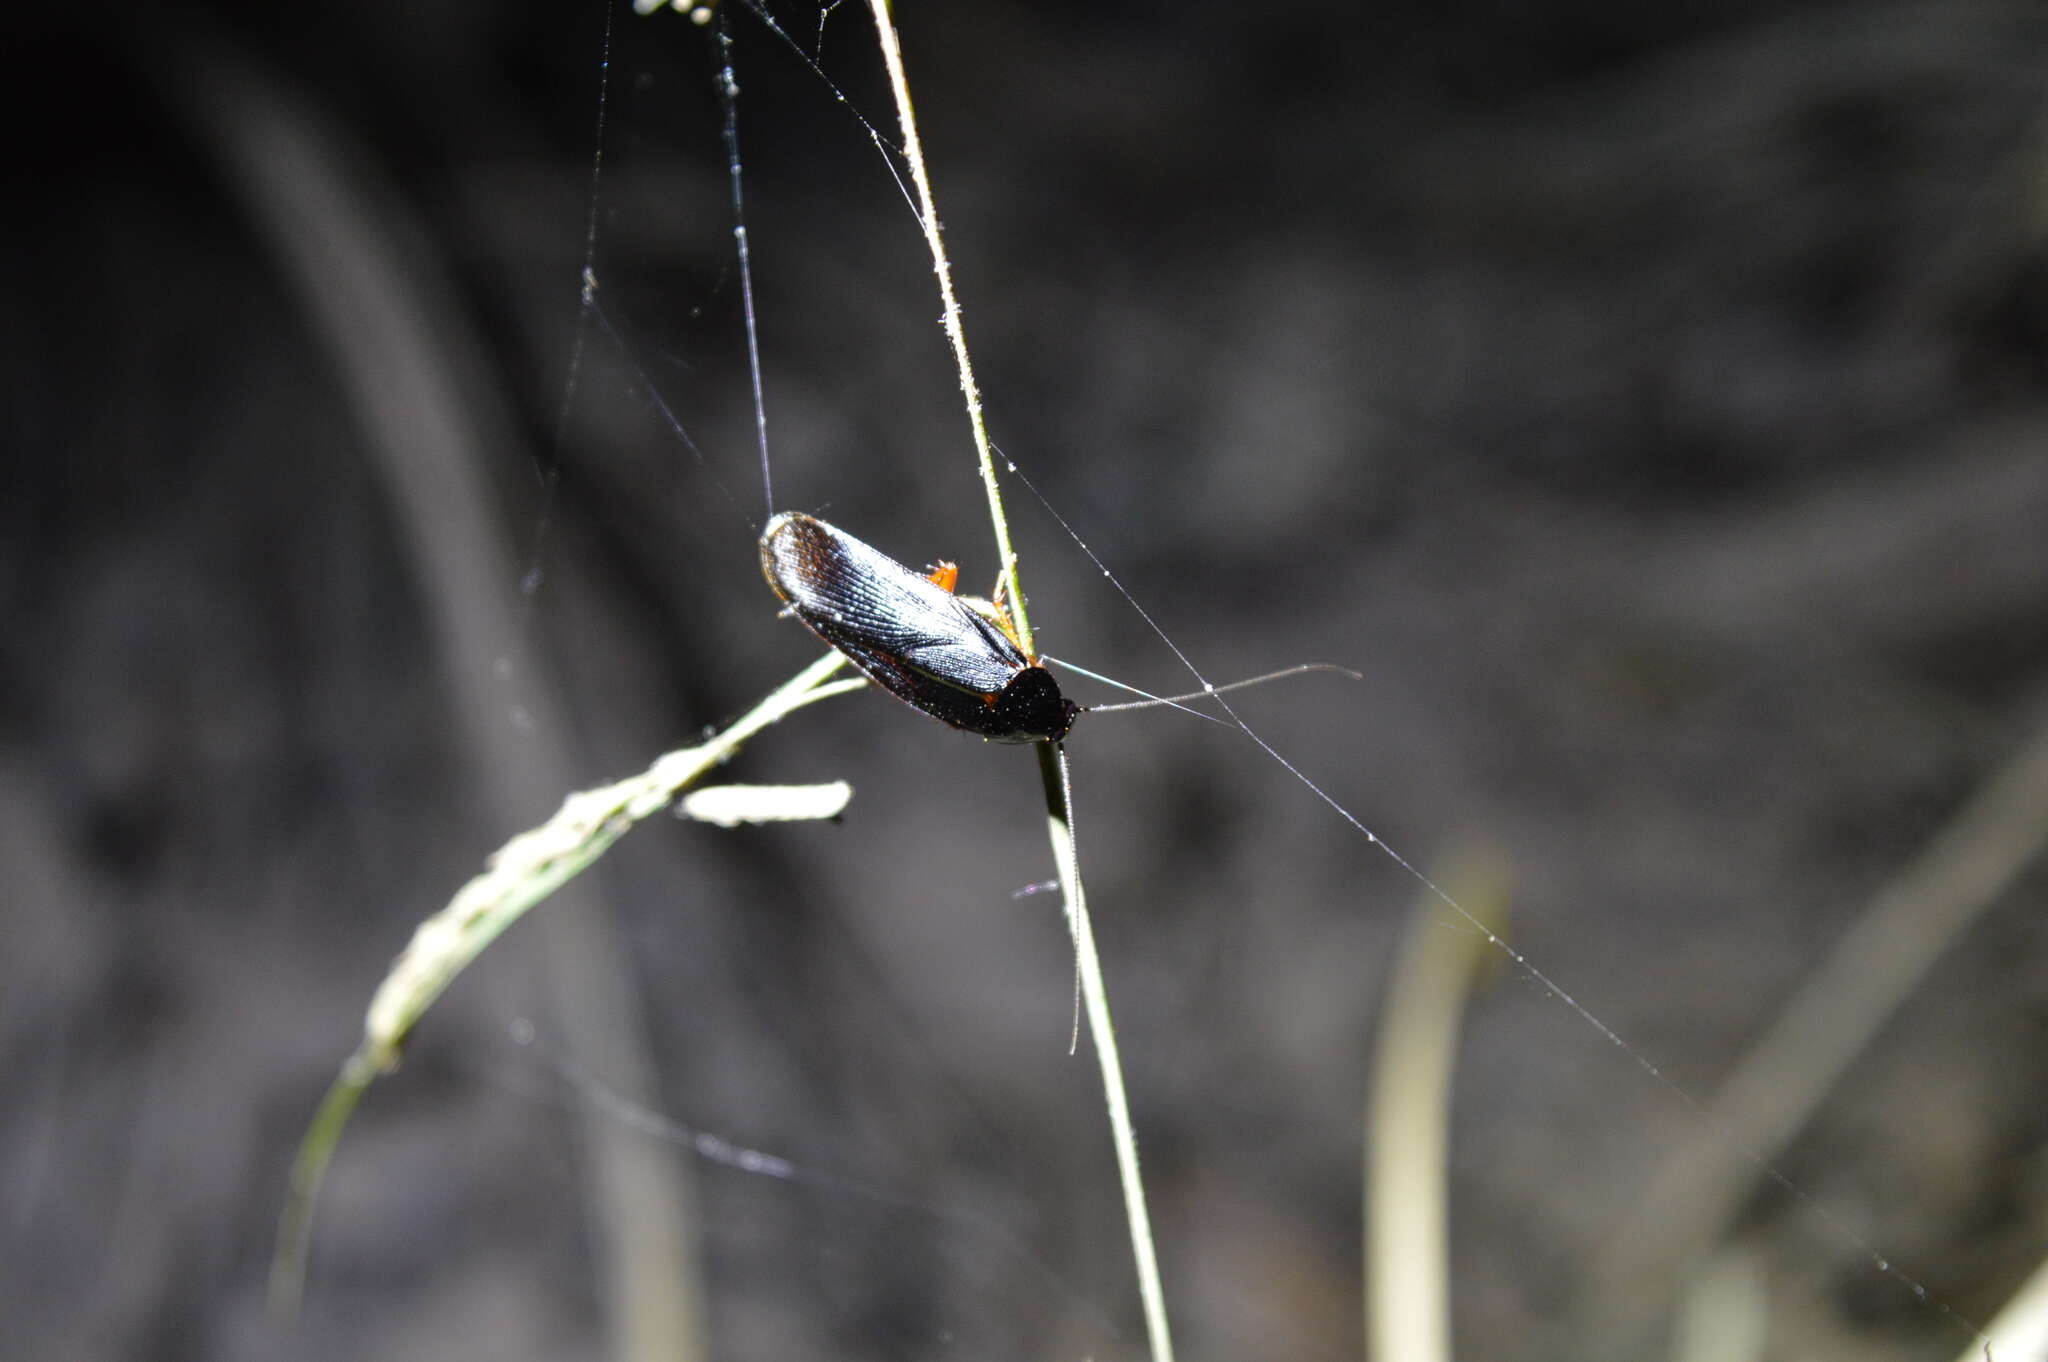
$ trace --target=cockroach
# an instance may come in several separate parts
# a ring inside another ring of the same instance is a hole
[[[1019,643],[1003,605],[956,595],[957,567],[948,562],[923,575],[826,522],[804,513],[784,512],[771,518],[759,543],[763,573],[788,610],[821,639],[847,656],[871,681],[914,708],[952,726],[1000,743],[1061,742],[1078,715],[1183,703],[1310,671],[1334,671],[1358,678],[1357,672],[1327,664],[1304,664],[1183,695],[1161,698],[1058,659],[1042,659],[1147,698],[1140,701],[1083,707],[1064,698],[1049,671]]]
[[[790,612],[826,643],[842,652],[875,684],[926,715],[992,741],[1017,744],[1064,739],[1082,708],[1065,698],[1051,674],[1019,645],[1000,606],[981,606],[953,593],[957,570],[947,563],[927,577],[812,515],[788,511],[771,518],[759,542],[764,575]]]

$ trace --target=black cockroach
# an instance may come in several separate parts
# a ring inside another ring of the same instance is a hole
[[[999,607],[979,608],[951,590],[957,574],[950,564],[924,576],[848,534],[807,514],[786,511],[770,520],[759,542],[764,575],[792,613],[826,643],[842,652],[875,684],[929,716],[995,742],[1061,741],[1082,709],[1063,697],[1052,675],[1016,642]]]
[[[764,576],[795,617],[848,658],[874,683],[926,715],[993,741],[1016,744],[1063,740],[1078,714],[1172,705],[1311,671],[1336,671],[1357,679],[1359,673],[1327,664],[1304,664],[1181,696],[1157,697],[1065,662],[1058,665],[1147,697],[1140,701],[1083,708],[1064,698],[1051,674],[1019,643],[1003,606],[955,595],[957,568],[948,562],[923,575],[852,536],[810,515],[787,511],[771,518],[759,542]]]

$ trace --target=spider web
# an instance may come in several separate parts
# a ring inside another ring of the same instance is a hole
[[[1226,1168],[1279,1206],[1268,1219],[1237,1206],[1164,1253],[1202,1263],[1344,1236],[1328,1205],[1356,1206],[1355,1143],[1379,962],[1411,906],[1352,840],[1327,837],[1258,767],[1276,761],[1407,874],[1436,930],[1480,934],[1526,987],[1477,999],[1458,1089],[1453,1283],[1460,1334],[1494,1357],[1585,1347],[1553,1308],[1672,1145],[1700,1139],[1777,1193],[1716,1239],[1717,1263],[1771,1264],[1816,1300],[1856,1293],[1828,1265],[1845,1256],[1919,1308],[1917,1321],[1865,1300],[1857,1345],[1909,1357],[1988,1341],[1877,1245],[1939,1232],[1888,1229],[1881,1191],[1896,1163],[1812,1134],[1789,1154],[1755,1149],[1702,1098],[1867,898],[1964,802],[1955,788],[1930,811],[1913,763],[1881,754],[1832,773],[1854,734],[1902,727],[1926,740],[1928,694],[1854,655],[1816,657],[1744,572],[1772,519],[1837,526],[1841,553],[1881,555],[1868,522],[1839,523],[1841,499],[1927,496],[1910,458],[1872,490],[1839,453],[1808,451],[1823,471],[1663,469],[1611,415],[1570,430],[1644,327],[1675,312],[1730,326],[1726,384],[1754,384],[1745,337],[1776,361],[1776,318],[1726,323],[1696,275],[1690,237],[1636,244],[1646,282],[1617,288],[1568,236],[1553,259],[1427,257],[1410,280],[1335,229],[1375,213],[1271,183],[1219,190],[1198,155],[1173,147],[1163,168],[1109,136],[1143,99],[1075,70],[1137,61],[1131,34],[1066,35],[1008,16],[1058,58],[997,63],[988,83],[1015,99],[1043,76],[1066,107],[1010,144],[961,71],[991,50],[970,22],[911,47],[913,84],[960,117],[938,176],[970,286],[969,327],[1016,397],[992,396],[998,424],[1063,506],[1027,560],[1038,599],[1061,603],[1059,650],[1180,690],[1143,645],[1146,625],[1198,682],[1305,658],[1374,662],[1363,688],[1247,701],[1262,759],[1213,755],[1219,739],[1150,722],[1076,733],[1086,807],[1117,810],[1112,864],[1090,869],[1109,918],[1135,903],[1110,971],[1137,981],[1133,1067],[1171,1072],[1186,1113],[1158,1121],[1175,1152],[1161,1214]],[[981,536],[952,518],[965,482],[939,345],[899,204],[903,181],[849,12],[829,5],[798,20],[735,10],[716,53],[724,167],[750,261],[695,295],[725,310],[690,345],[731,345],[735,293],[756,363],[678,403],[638,358],[648,347],[586,294],[644,403],[712,470],[743,467],[728,395],[748,390],[767,502],[823,508],[903,556],[965,556]],[[928,917],[892,922],[921,900],[989,902],[1033,874],[977,873],[1005,819],[907,816],[938,847],[928,868],[883,882],[860,855],[811,874],[857,903],[854,949],[912,1031],[963,1016],[975,989],[930,991]],[[1279,154],[1280,132],[1239,130],[1248,96],[1204,90],[1169,41],[1146,89],[1227,165]],[[1873,1122],[1889,1091],[1927,1092],[1942,1049],[1921,1025],[1857,1069],[1836,1121]],[[1514,945],[1437,882],[1460,872],[1452,843],[1483,846],[1515,884]],[[914,1040],[987,1121],[978,1059],[965,1046]],[[743,159],[763,96],[778,62],[811,83]],[[1239,1312],[1204,1320],[1224,1338],[1266,1315],[1257,1270],[1238,1270]],[[1388,200],[1429,188],[1426,169],[1383,151]],[[892,751],[903,715],[868,713],[861,756]],[[780,156],[824,163],[814,198],[770,170]],[[926,731],[950,784],[983,754]],[[1290,1320],[1311,1355],[1348,1334],[1312,1313]],[[1611,327],[1570,324],[1603,283],[1621,302]],[[1627,157],[1565,118],[1553,145]],[[1861,824],[1885,831],[1829,856],[1810,844]],[[1686,1277],[1630,1285],[1683,1308]],[[978,783],[948,803],[982,816],[999,801]],[[850,1147],[830,1143],[797,1167],[847,1167]],[[1542,365],[1515,354],[1518,329],[1555,350]],[[1450,129],[1425,139],[1435,154],[1476,156]],[[1013,173],[1036,154],[1062,169],[1036,183]],[[1151,271],[1124,263],[1149,241],[1169,242]],[[1411,236],[1382,226],[1377,251],[1419,250]],[[1086,205],[1050,231],[1043,198]],[[1389,842],[1349,810],[1384,805]],[[1085,585],[1106,576],[1140,620]],[[883,802],[922,803],[882,775]],[[1119,199],[1119,171],[1152,194]],[[1198,671],[1178,639],[1217,659]],[[593,212],[590,259],[609,242]]]

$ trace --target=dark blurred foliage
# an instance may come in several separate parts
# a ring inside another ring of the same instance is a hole
[[[1836,939],[2039,725],[2048,652],[2048,12],[2031,5],[904,4],[899,17],[995,435],[1211,679],[1322,659],[1363,670],[1245,696],[1242,713],[1424,870],[1503,864],[1515,943],[1686,1091],[1704,1098]],[[409,3],[34,10],[11,18],[1,329],[8,467],[0,509],[0,940],[0,1317],[20,1358],[609,1356],[614,1277],[587,1180],[600,1129],[535,921],[516,929],[445,999],[342,1146],[297,1327],[266,1317],[262,1281],[291,1148],[390,957],[493,848],[574,788],[617,776],[737,713],[813,655],[757,577],[758,490],[710,28],[615,14],[593,242],[603,316],[579,315],[606,21],[601,7]],[[864,695],[807,712],[745,754],[742,779],[854,781],[844,825],[725,833],[660,821],[626,839],[570,913],[616,935],[660,1110],[810,1170],[797,1184],[691,1163],[715,1355],[726,1358],[1138,1356],[1141,1336],[1093,1063],[1067,1056],[1070,952],[1051,897],[1010,894],[1050,873],[1032,764]],[[1386,964],[1420,888],[1240,737],[1169,713],[1083,719],[1073,735],[1082,833],[1185,1357],[1356,1357],[1360,1125]],[[2048,942],[2035,870],[1956,940],[1778,1162],[1841,1228],[1764,1180],[1731,1234],[1767,1277],[1775,1356],[1945,1359],[1970,1336],[1873,1264],[1856,1235],[1970,1318],[1993,1313],[2048,1243]],[[820,512],[908,561],[955,556],[978,585],[994,568],[922,241],[867,133],[787,49],[741,9],[731,15],[778,503]],[[1453,1117],[1453,1294],[1465,1356],[1586,1357],[1603,1303],[1590,1266],[1697,1114],[1511,967],[1470,1014]],[[473,429],[481,489],[451,505],[408,501],[364,396],[415,375],[349,369],[334,334],[383,290],[417,300]],[[1178,663],[1026,494],[1012,504],[1044,646],[1150,687],[1187,685]],[[515,621],[541,709],[498,698],[425,547],[464,510],[494,527],[503,551],[475,576]],[[319,163],[353,188],[316,220],[381,242],[375,288],[349,282],[314,316],[320,242],[264,216],[294,171]],[[868,119],[892,129],[865,11],[779,11]],[[1635,1289],[1653,1317],[1691,1289],[1681,1272]]]

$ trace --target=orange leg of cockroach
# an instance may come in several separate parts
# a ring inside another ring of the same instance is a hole
[[[961,597],[962,602],[997,626],[1021,652],[1026,652],[1027,659],[1033,666],[1037,665],[1037,659],[1024,649],[1008,609],[1005,598],[1006,578],[999,575],[991,599]],[[928,575],[928,579],[950,592],[955,591],[958,574],[957,564],[949,562],[939,562]],[[988,697],[992,708],[994,701],[993,697]]]
[[[991,596],[991,604],[994,621],[1020,652],[1024,652],[1032,665],[1037,665],[1037,660],[1024,647],[1009,611],[1006,596],[1008,580],[1006,573],[998,576]]]

